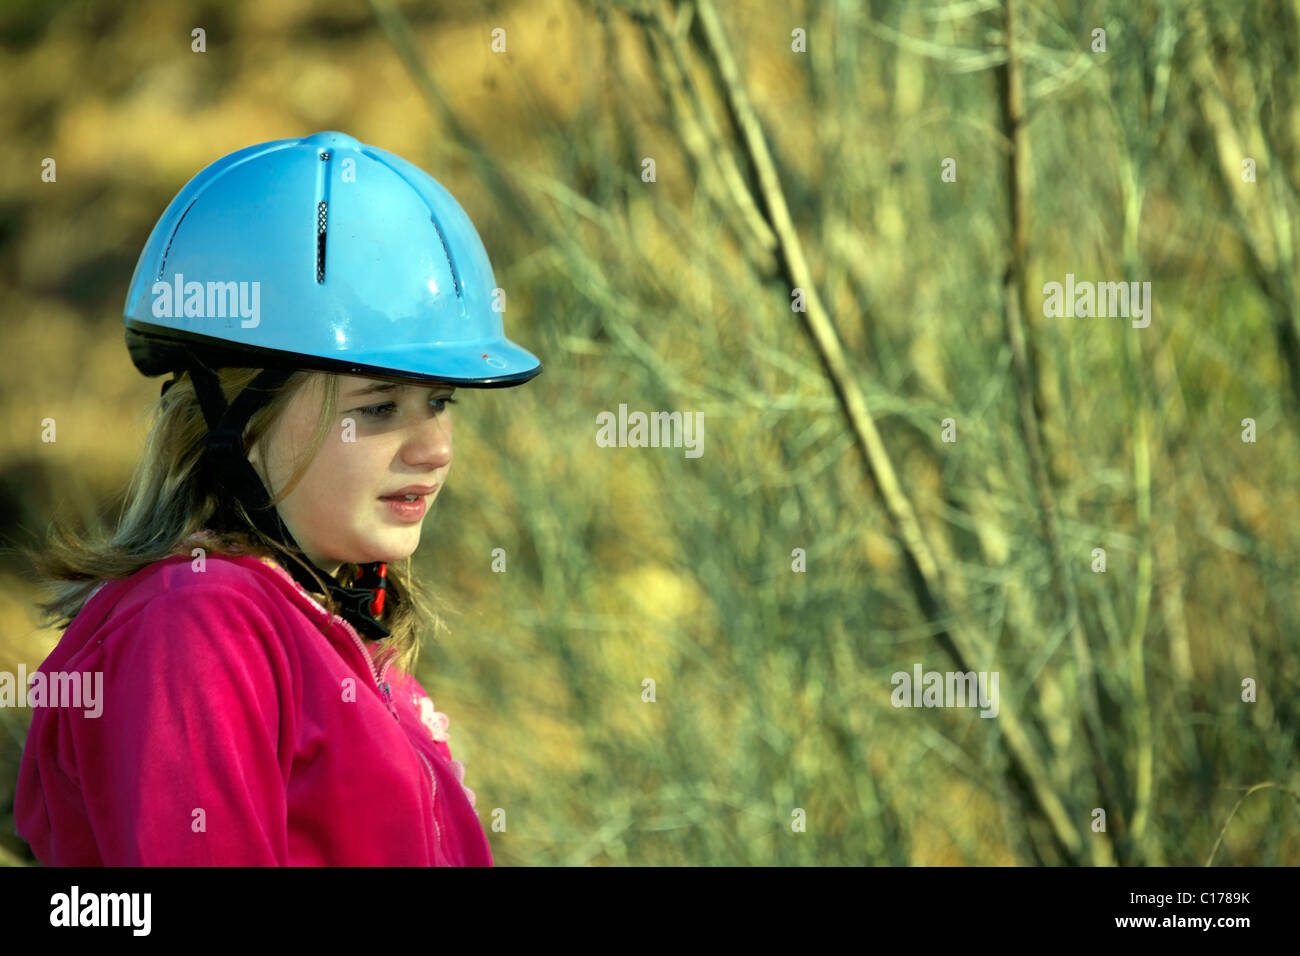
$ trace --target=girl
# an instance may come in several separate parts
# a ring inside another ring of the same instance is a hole
[[[103,687],[93,708],[53,693],[29,697],[34,712],[15,795],[16,829],[46,865],[493,865],[461,764],[450,757],[446,719],[412,675],[424,627],[438,623],[409,569],[427,511],[450,472],[454,389],[517,386],[541,373],[538,358],[504,337],[498,289],[483,244],[464,210],[442,186],[413,164],[337,132],[255,145],[225,157],[196,176],[166,209],[141,255],[126,304],[126,338],[134,364],[146,376],[172,371],[116,532],[87,546],[56,526],[47,554],[30,555],[57,594],[40,608],[66,632],[40,669],[46,688]]]

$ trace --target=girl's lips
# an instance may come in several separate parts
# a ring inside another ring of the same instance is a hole
[[[411,522],[415,522],[422,519],[427,508],[429,495],[419,497],[414,501],[409,502],[401,498],[382,498],[388,511],[400,520]]]

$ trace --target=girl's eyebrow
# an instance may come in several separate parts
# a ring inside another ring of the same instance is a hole
[[[351,399],[374,393],[378,393],[404,390],[409,386],[399,383],[375,383],[360,389],[345,397]],[[454,391],[454,386],[444,385],[434,385],[426,386],[431,389],[442,388],[452,388]]]
[[[393,391],[402,389],[406,386],[396,383],[375,383],[357,390],[347,397],[354,398],[373,393]]]

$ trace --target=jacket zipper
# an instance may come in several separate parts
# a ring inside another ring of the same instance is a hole
[[[344,626],[348,634],[366,661],[376,686],[383,693],[387,709],[400,723],[400,718],[391,699],[391,690],[387,682],[383,680],[380,672],[376,671],[373,661],[362,640],[345,620],[338,619]],[[386,661],[384,665],[385,674],[391,661]]]
[[[436,778],[432,768],[428,761],[420,751],[416,749],[417,754],[428,770],[433,787],[434,802],[436,803],[436,788],[437,790]],[[440,833],[435,810],[431,815],[435,830],[435,836],[438,846],[441,847]]]
[[[390,712],[400,724],[400,718],[391,697],[391,687],[384,678],[392,662],[391,658],[385,661],[381,671],[376,671],[373,660],[359,637],[349,623],[343,619],[342,623],[345,629],[366,660],[376,684],[384,695],[387,706]],[[431,817],[434,827],[437,846],[441,847],[440,829],[436,817],[436,810],[432,808],[436,803],[437,785],[436,776],[431,766],[419,749],[413,746],[412,748],[423,763],[429,775],[433,794],[431,805]]]
[[[332,614],[315,599],[309,595],[292,578],[286,570],[274,565],[279,574],[290,581],[296,590],[334,623],[341,625],[365,660],[376,685],[383,695],[387,708],[394,718],[400,723],[400,717],[392,700],[391,687],[384,678],[392,662],[392,657],[385,660],[382,670],[377,671],[372,658],[355,629],[348,621],[340,616]],[[437,789],[436,776],[431,766],[419,749],[411,745],[428,771],[435,801]],[[440,829],[436,819],[436,810],[431,808],[431,816],[435,830],[436,846],[441,849]]]

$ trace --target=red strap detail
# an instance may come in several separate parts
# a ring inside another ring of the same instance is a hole
[[[380,563],[378,567],[378,574],[381,580],[379,586],[373,589],[375,597],[371,605],[371,614],[378,619],[382,612],[386,591],[386,571],[387,567],[386,563]]]

